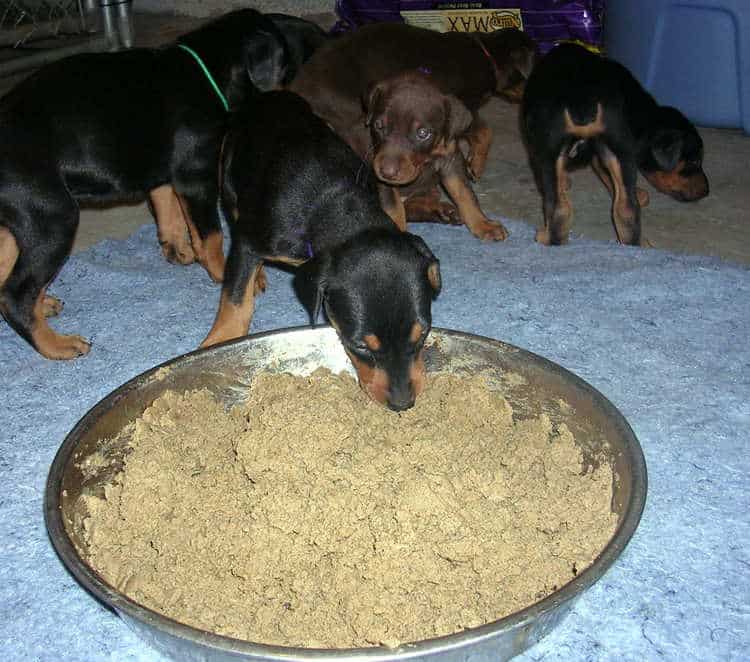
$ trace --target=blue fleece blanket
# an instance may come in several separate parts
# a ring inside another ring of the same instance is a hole
[[[750,271],[720,261],[573,238],[567,247],[547,248],[534,243],[530,225],[508,221],[511,237],[502,244],[481,243],[460,227],[413,225],[441,259],[444,289],[434,306],[434,324],[497,338],[541,354],[581,376],[608,397],[626,416],[643,446],[649,472],[649,496],[640,527],[619,561],[579,602],[557,630],[520,658],[526,660],[676,660],[750,660],[750,344]],[[0,649],[7,660],[158,660],[162,659],[75,582],[60,563],[46,535],[42,506],[46,475],[57,448],[73,425],[91,406],[123,382],[158,363],[197,347],[212,323],[220,292],[199,266],[170,266],[160,255],[154,228],[146,225],[126,241],[106,241],[70,259],[49,291],[66,302],[62,315],[51,323],[60,331],[83,334],[94,341],[89,356],[69,363],[43,360],[0,320],[0,485]],[[306,313],[293,294],[290,274],[268,268],[269,288],[258,300],[252,332],[308,323]]]

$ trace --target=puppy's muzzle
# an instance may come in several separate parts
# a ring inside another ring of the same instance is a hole
[[[394,152],[393,150],[383,149],[378,152],[373,160],[373,169],[378,179],[385,183],[398,186],[407,185],[413,182],[419,174],[420,170],[410,158],[402,152]]]

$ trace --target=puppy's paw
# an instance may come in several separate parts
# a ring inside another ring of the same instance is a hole
[[[260,294],[265,292],[267,287],[267,279],[264,267],[261,265],[256,274],[253,285],[254,289],[254,295],[256,296]]]
[[[462,223],[457,208],[451,203],[441,201],[436,205],[435,213],[441,223],[453,225],[461,225]]]
[[[469,228],[473,235],[482,240],[489,241],[504,241],[508,236],[508,230],[499,222],[492,222],[488,220],[483,221],[475,224]]]
[[[55,360],[67,360],[74,359],[89,353],[91,346],[89,342],[82,337],[77,335],[61,335],[56,333],[44,339],[45,343],[38,343],[38,351],[47,358]]]
[[[568,236],[560,237],[553,236],[552,232],[547,228],[541,228],[536,231],[535,237],[535,241],[544,245],[550,246],[553,245],[563,245],[568,243]]]
[[[547,246],[551,244],[550,234],[548,229],[542,228],[536,231],[535,237],[535,241],[542,244]]]
[[[191,245],[187,243],[180,245],[176,245],[166,241],[161,243],[162,252],[166,260],[173,264],[178,264],[187,265],[195,262],[196,257]]]

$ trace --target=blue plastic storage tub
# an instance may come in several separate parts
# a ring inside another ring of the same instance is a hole
[[[750,0],[609,0],[606,6],[604,24],[604,43],[608,56],[623,63],[662,105],[676,106],[696,124],[715,127],[741,127],[750,134]]]

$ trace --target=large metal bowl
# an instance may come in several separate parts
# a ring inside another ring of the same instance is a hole
[[[624,549],[638,525],[644,505],[647,486],[645,461],[638,441],[620,412],[594,388],[563,368],[536,355],[495,340],[454,331],[433,329],[424,355],[428,371],[447,370],[465,374],[489,369],[501,384],[505,395],[519,416],[536,415],[542,410],[570,427],[585,456],[595,463],[602,452],[614,469],[612,509],[620,519],[615,534],[592,565],[559,590],[527,608],[489,624],[449,636],[405,644],[395,649],[378,648],[326,650],[291,648],[237,640],[184,625],[135,603],[108,583],[81,558],[73,541],[81,542],[74,521],[74,508],[80,493],[98,492],[114,472],[111,468],[86,479],[76,465],[143,412],[163,392],[170,389],[182,392],[204,386],[229,405],[242,401],[255,372],[265,370],[306,374],[322,365],[335,371],[352,370],[334,331],[327,327],[282,330],[253,336],[179,357],[128,381],[91,409],[66,437],[53,462],[46,486],[45,515],[49,535],[62,561],[83,586],[118,613],[127,624],[159,650],[178,660],[346,660],[472,662],[505,660],[525,650],[551,631],[570,610],[576,599],[604,574]]]

